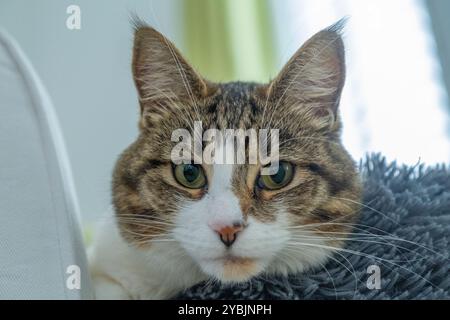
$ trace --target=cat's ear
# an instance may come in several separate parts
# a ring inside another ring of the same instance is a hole
[[[144,25],[137,25],[135,28],[132,69],[135,82],[138,91],[141,104],[141,111],[148,106],[152,106],[159,105],[161,101],[173,101],[171,102],[183,101],[189,104],[195,104],[196,100],[208,95],[208,90],[207,82],[200,77],[182,56],[175,46],[165,37],[160,33],[151,27]]]
[[[339,21],[338,23],[326,29],[321,31],[308,40],[293,56],[284,67],[279,74],[266,88],[266,93],[269,99],[275,102],[275,105],[291,108],[295,108],[302,109],[319,118],[330,124],[336,119],[339,102],[345,79],[345,61],[344,46],[341,35],[341,31],[345,21]]]

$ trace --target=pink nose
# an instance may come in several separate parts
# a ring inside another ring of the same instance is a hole
[[[229,225],[216,225],[212,227],[213,230],[218,233],[219,236],[221,241],[223,242],[226,247],[230,247],[235,241],[238,233],[244,229],[246,225],[243,221],[236,221]]]

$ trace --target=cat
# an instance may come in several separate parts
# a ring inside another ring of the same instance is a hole
[[[341,123],[338,106],[345,79],[345,63],[341,21],[317,33],[299,49],[269,84],[235,82],[231,83],[214,83],[203,78],[193,69],[169,40],[153,28],[144,24],[136,24],[133,54],[132,71],[140,102],[139,136],[122,154],[115,165],[112,187],[114,216],[106,221],[99,231],[89,257],[96,299],[167,299],[202,281],[215,280],[232,284],[246,281],[260,274],[275,275],[297,274],[312,268],[320,268],[334,252],[343,246],[359,211],[361,184],[354,162],[341,143]],[[176,164],[170,159],[174,143],[170,137],[174,130],[182,128],[192,131],[193,121],[201,121],[203,129],[248,129],[279,128],[279,170],[273,175],[261,175],[262,164],[202,164],[188,163]]]

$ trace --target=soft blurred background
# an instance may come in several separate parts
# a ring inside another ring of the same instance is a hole
[[[137,135],[138,103],[130,72],[132,30],[129,18],[135,12],[170,38],[200,72],[212,80],[221,81],[241,80],[264,81],[271,79],[301,44],[314,33],[345,16],[350,18],[345,31],[347,54],[348,76],[341,107],[344,124],[344,142],[354,157],[359,160],[366,152],[382,152],[388,159],[411,165],[419,163],[434,164],[450,161],[449,91],[450,81],[450,1],[444,0],[143,0],[116,1],[97,0],[39,0],[0,0],[0,25],[16,38],[34,65],[51,96],[62,127],[72,166],[84,223],[90,223],[110,209],[110,182],[111,170],[118,155]],[[81,30],[69,30],[66,26],[68,5],[78,5],[81,10]]]

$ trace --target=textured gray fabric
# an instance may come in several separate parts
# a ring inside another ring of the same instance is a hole
[[[0,299],[87,299],[93,297],[88,275],[86,258],[78,220],[78,209],[69,162],[52,103],[43,85],[30,62],[13,39],[0,27]],[[74,265],[80,267],[80,289],[67,287],[66,282],[72,273],[66,273],[69,267]]]
[[[289,278],[261,276],[245,284],[237,286],[198,285],[177,297],[184,299],[450,299],[449,249],[450,231],[450,167],[442,166],[427,168],[422,165],[411,167],[404,166],[400,167],[393,163],[388,164],[381,155],[373,155],[360,164],[361,171],[364,181],[364,207],[357,227],[360,235],[354,235],[345,248],[353,252],[341,252],[335,256],[336,261],[330,260],[326,265],[327,273],[322,267],[304,274],[290,276]],[[367,268],[371,265],[379,265],[381,272],[381,290],[369,290],[366,285],[368,277]],[[371,238],[366,241],[361,233],[378,235],[377,239]]]

